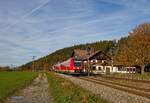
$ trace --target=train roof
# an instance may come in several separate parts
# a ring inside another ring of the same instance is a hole
[[[60,63],[55,64],[54,66],[61,66],[62,65],[69,66],[70,62],[69,64],[70,60],[70,59],[67,60]]]

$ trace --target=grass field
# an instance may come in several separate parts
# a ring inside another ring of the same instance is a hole
[[[107,101],[97,97],[93,94],[90,92],[85,90],[74,84],[68,80],[65,79],[52,73],[47,73],[49,83],[50,91],[53,97],[55,103],[108,103]]]
[[[5,98],[11,94],[15,91],[25,86],[31,82],[37,75],[37,73],[33,72],[22,72],[15,71],[11,72],[0,72],[0,102]]]

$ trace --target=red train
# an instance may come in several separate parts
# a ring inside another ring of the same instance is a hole
[[[57,72],[68,73],[81,73],[85,70],[83,70],[83,65],[81,61],[79,60],[75,60],[72,56],[71,58],[61,63],[59,63],[53,66],[53,70]]]

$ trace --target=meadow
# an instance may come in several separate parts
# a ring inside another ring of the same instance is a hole
[[[15,92],[15,91],[20,89],[26,86],[31,83],[31,82],[37,75],[37,73],[36,72],[32,72],[22,71],[24,72],[18,71],[13,71],[9,72],[4,71],[0,72],[0,102],[1,102],[8,96]]]
[[[55,103],[108,103],[107,101],[101,98],[96,97],[95,95],[88,91],[87,91],[80,87],[74,84],[70,81],[66,79],[54,74],[55,73],[47,73],[47,75],[49,83],[50,92],[53,98]]]

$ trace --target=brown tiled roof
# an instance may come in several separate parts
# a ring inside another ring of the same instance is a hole
[[[78,59],[83,60],[87,59],[91,57],[97,53],[101,51],[95,51],[97,52],[93,51],[90,51],[89,55],[87,51],[88,50],[75,49],[74,51],[75,53],[75,57],[76,55]]]
[[[77,58],[82,60],[87,58],[88,56],[88,52],[85,50],[75,49],[74,52],[75,52],[75,56],[77,56]]]
[[[99,59],[104,60],[111,60],[111,57],[106,54],[102,51],[96,51],[96,52],[92,54],[89,58],[90,59],[92,59],[98,56],[99,56]]]

